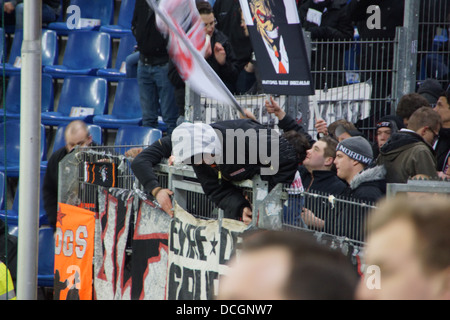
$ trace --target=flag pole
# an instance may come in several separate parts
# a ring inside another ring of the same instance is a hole
[[[183,43],[188,49],[192,54],[198,58],[205,59],[199,52],[192,44],[186,36],[185,34],[182,34],[169,18],[167,20],[167,12],[161,10],[155,2],[154,0],[146,0],[148,4],[164,23],[175,33],[176,33]],[[221,88],[226,94],[228,98],[232,101],[232,106],[244,117],[246,117],[245,113],[233,95],[226,86],[217,74],[209,65],[210,64],[205,64],[200,67],[208,68],[208,73],[220,84]]]

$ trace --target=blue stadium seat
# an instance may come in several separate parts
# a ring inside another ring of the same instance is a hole
[[[42,66],[54,65],[57,63],[59,51],[58,50],[58,46],[57,35],[55,31],[42,29],[42,34],[41,42],[42,50]],[[20,66],[21,50],[23,39],[23,29],[18,29],[14,34],[14,38],[12,43],[9,56],[8,61],[5,65],[5,74],[8,75],[18,73],[20,73],[21,68]]]
[[[74,120],[82,120],[88,123],[92,123],[93,116],[107,113],[108,103],[108,88],[107,81],[102,78],[90,76],[71,76],[66,78],[65,77],[61,90],[57,111],[51,112],[43,112],[41,115],[41,122],[46,125],[53,126],[57,126],[63,124],[67,124]],[[88,108],[94,113],[90,115],[83,114],[76,116],[71,116],[72,107],[81,107]]]
[[[65,144],[64,132],[67,125],[65,124],[63,125],[59,125],[56,131],[53,144],[52,153],[61,148],[66,145]],[[92,135],[93,141],[99,145],[102,145],[102,128],[99,126],[95,124],[87,124],[87,126],[91,135]]]
[[[90,31],[94,30],[98,31],[102,25],[111,25],[114,21],[114,0],[71,0],[67,9],[65,21],[60,21],[49,23],[46,28],[56,31],[58,35],[68,35],[73,32],[84,31],[88,30]],[[75,15],[75,11],[69,9],[71,5],[79,6],[80,19],[96,19],[100,20],[100,26],[84,26],[76,25]]]
[[[0,144],[0,171],[5,173],[9,177],[18,177],[20,169],[20,120],[12,120],[0,124],[0,141],[2,141]],[[41,124],[41,133],[40,156],[40,160],[42,161],[46,159],[46,149],[45,126]],[[41,171],[45,169],[45,166],[41,164]],[[6,154],[6,164],[5,161],[5,152]],[[2,142],[6,141],[6,144]],[[6,139],[5,138],[5,132],[6,134]]]
[[[43,72],[51,75],[55,78],[63,78],[70,75],[96,75],[98,70],[104,68],[108,68],[111,63],[111,39],[109,34],[96,31],[80,31],[69,34],[64,53],[62,65],[53,65],[44,67]]]
[[[54,266],[55,244],[54,233],[51,227],[44,226],[39,228],[39,238],[38,261],[38,272],[37,277],[38,283],[38,287],[53,287],[54,279]]]
[[[0,217],[3,221],[7,222],[9,233],[16,235],[18,226],[19,216],[19,199],[20,201],[19,192],[19,186],[18,184],[15,194],[13,202],[11,209],[4,209],[0,210]],[[39,209],[39,226],[49,225],[48,219],[44,208],[43,199],[43,192],[40,192]],[[41,170],[40,175],[40,190],[42,190],[43,183],[45,172],[45,170]],[[19,183],[20,185],[20,178]]]
[[[138,83],[136,78],[126,78],[119,80],[117,87],[113,106],[110,114],[94,116],[93,123],[98,125],[105,129],[110,128],[119,129],[121,126],[140,125],[142,121],[142,112],[140,104]]]
[[[161,130],[149,127],[135,126],[123,126],[118,129],[114,144],[116,152],[123,154],[131,147],[142,146],[148,146],[162,137],[162,133]]]
[[[118,17],[117,25],[104,25],[100,27],[100,31],[108,33],[114,38],[118,38],[125,34],[131,34],[131,23],[134,11],[135,3],[136,0],[122,0],[120,6]]]
[[[2,62],[4,61],[3,59],[5,54],[5,61],[6,63],[7,48],[5,48],[5,44],[3,40],[1,41],[0,42],[0,62],[4,63]],[[0,35],[1,39],[4,39],[5,35],[5,30],[2,28],[0,28]]]
[[[13,74],[9,77],[5,95],[5,105],[6,110],[0,109],[0,113],[5,116],[6,116],[6,120],[20,120],[20,97],[21,93],[20,86],[21,84],[20,73],[16,73],[18,74]],[[42,74],[41,99],[41,112],[53,111],[54,103],[54,91],[53,80],[51,76],[49,75]],[[2,115],[0,122],[3,122],[4,117]]]
[[[133,52],[136,44],[136,40],[133,34],[129,33],[131,34],[126,34],[121,37],[116,57],[115,68],[99,69],[97,73],[98,76],[106,78],[109,81],[116,81],[126,77],[126,72],[121,72],[122,64],[126,64],[125,63],[127,56]]]
[[[3,172],[0,172],[0,210],[4,210],[6,201],[4,200],[6,199],[5,194],[5,177]]]

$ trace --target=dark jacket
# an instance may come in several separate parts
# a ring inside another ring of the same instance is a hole
[[[213,9],[214,15],[217,21],[216,29],[222,31],[228,38],[233,48],[236,59],[238,62],[238,71],[242,70],[246,64],[250,61],[253,50],[250,39],[246,36],[242,27],[241,26],[241,21],[240,4],[238,0],[217,0],[214,2]]]
[[[169,58],[166,47],[167,41],[158,30],[156,26],[155,14],[145,0],[136,0],[135,7],[131,24],[131,29],[136,39],[138,50],[140,51],[141,57],[145,56],[153,59],[154,63],[151,64],[159,64],[168,62]]]
[[[354,177],[347,189],[340,195],[349,198],[368,202],[375,202],[382,198],[386,193],[386,170],[384,166],[376,166],[362,171]]]
[[[395,38],[396,26],[403,26],[404,5],[404,1],[374,0],[351,0],[347,8],[349,17],[358,28],[361,39],[366,40],[377,39],[379,40],[384,39],[386,40]],[[371,11],[367,12],[369,6],[378,6],[380,13],[380,28],[368,28],[367,21],[374,13]]]
[[[252,178],[256,174],[260,174],[263,167],[270,168],[271,163],[263,163],[258,156],[255,163],[249,163],[251,149],[250,145],[251,141],[246,140],[246,146],[245,163],[237,163],[238,151],[234,150],[234,158],[227,162],[227,151],[224,147],[222,155],[225,163],[211,166],[205,164],[193,166],[194,171],[206,195],[219,207],[223,209],[225,217],[239,219],[242,214],[242,208],[252,206],[239,188],[232,184],[232,181],[241,181]],[[261,133],[260,129],[267,133],[268,151],[270,146],[270,139],[279,139],[279,158],[278,171],[273,175],[261,175],[261,179],[267,181],[271,189],[278,183],[292,183],[296,172],[298,160],[294,148],[282,137],[278,135],[269,135],[273,132],[264,126],[250,119],[240,119],[217,122],[210,125],[215,129],[219,130],[223,136],[222,146],[226,146],[231,137],[226,129],[241,129],[245,132],[250,129],[254,129]],[[170,157],[172,150],[171,137],[168,135],[145,149],[132,162],[131,167],[136,177],[148,192],[159,185],[157,178],[152,169],[154,165],[160,163],[162,159]],[[258,142],[251,146],[259,145],[259,139],[265,135],[257,134]],[[238,145],[234,140],[235,149]]]
[[[370,208],[363,206],[358,203],[364,203],[370,205],[376,205],[377,201],[384,197],[386,188],[385,174],[386,172],[384,166],[378,166],[366,169],[355,176],[347,188],[339,197],[345,199],[349,200],[353,203],[340,203],[334,206],[334,213],[325,217],[325,232],[340,236],[344,236],[354,240],[361,241],[365,241],[365,228],[368,214],[370,213]]]
[[[316,41],[349,40],[353,39],[354,32],[354,28],[347,11],[347,0],[336,0],[332,1],[328,0],[324,2],[315,4],[313,0],[308,0],[299,6],[298,11],[301,23],[303,28],[311,33],[311,40]],[[345,46],[341,45],[334,45],[324,44],[318,46],[317,51],[312,51],[311,62],[311,70],[314,71],[326,72],[316,77],[316,89],[330,88],[345,85],[345,73],[335,71],[340,70],[344,70],[344,52]],[[316,10],[322,13],[322,17],[320,26],[307,20],[307,14],[310,9]]]
[[[211,45],[212,53],[206,60],[211,67],[217,74],[231,92],[235,92],[235,86],[239,73],[238,64],[234,52],[233,48],[229,40],[226,35],[216,28],[211,38]],[[226,55],[226,60],[224,65],[220,65],[217,61],[214,56],[214,47],[217,42],[221,44],[224,47]]]
[[[226,36],[216,28],[211,39],[211,44],[212,54],[206,60],[211,67],[232,93],[235,92],[236,83],[239,73],[238,64],[231,44]],[[174,62],[170,59],[168,70],[168,77],[175,89],[175,99],[180,111],[180,115],[184,115],[185,82],[181,77]],[[221,43],[225,50],[226,54],[226,61],[223,66],[218,63],[214,56],[214,46],[216,42]]]
[[[316,142],[308,132],[304,130],[302,126],[298,124],[294,118],[287,114],[286,114],[284,118],[278,122],[278,126],[285,132],[292,130],[294,130],[300,134],[302,134],[306,136],[311,147],[315,142]]]
[[[58,176],[59,163],[68,153],[66,147],[64,146],[52,153],[51,157],[48,161],[43,183],[43,189],[42,187],[44,207],[47,217],[50,224],[55,230],[56,226],[57,210],[58,188]]]
[[[311,32],[311,38],[314,40],[338,40],[351,39],[353,38],[354,30],[353,26],[347,12],[347,0],[334,0],[332,3],[328,0],[322,3],[316,3],[312,0],[307,0],[299,7],[298,11],[302,26],[305,30]],[[314,23],[307,21],[307,13],[310,8],[322,12],[322,18],[320,27]]]
[[[299,171],[304,189],[308,192],[312,192],[317,191],[321,193],[332,194],[336,196],[342,194],[347,187],[346,183],[337,176],[335,172],[328,170],[315,170],[311,173],[303,166],[299,166]]]
[[[401,130],[400,132],[394,133],[380,150],[380,154],[377,159],[377,164],[385,165],[386,169],[386,179],[387,183],[406,183],[408,179],[418,174],[422,174],[427,175],[433,178],[437,177],[435,152],[429,144],[423,140],[423,138],[414,132]]]
[[[59,171],[59,163],[68,153],[65,145],[59,149],[53,152],[51,156],[48,161],[46,171],[44,176],[43,187],[42,187],[44,207],[49,223],[51,227],[56,228],[57,208],[58,193]],[[95,142],[91,142],[91,146],[98,146]]]
[[[439,135],[440,136],[435,149],[437,161],[437,171],[442,171],[447,167],[448,161],[450,154],[450,128],[441,128]]]

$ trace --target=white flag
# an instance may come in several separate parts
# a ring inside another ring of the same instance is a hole
[[[169,56],[175,64],[182,79],[196,92],[201,95],[202,94],[212,99],[216,99],[224,104],[233,106],[243,115],[245,114],[233,95],[204,58],[204,53],[210,44],[205,31],[204,26],[195,4],[195,0],[160,0],[158,5],[152,0],[147,0],[147,2],[157,15],[156,20],[157,27],[164,36],[168,38],[168,48]]]

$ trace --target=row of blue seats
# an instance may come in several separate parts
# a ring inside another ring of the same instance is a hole
[[[112,47],[111,38],[109,34],[97,31],[80,31],[71,33],[68,37],[64,51],[62,64],[58,65],[59,52],[57,35],[55,31],[44,29],[42,31],[42,72],[50,75],[55,78],[63,78],[69,75],[98,75],[103,77],[110,81],[116,81],[127,76],[123,67],[127,56],[133,52],[135,48],[136,42],[134,35],[130,33],[123,35],[120,40],[114,67],[111,66],[112,56]],[[5,74],[8,76],[21,72],[20,66],[21,50],[23,38],[23,30],[18,30],[14,36],[8,58],[4,64]],[[0,55],[3,57],[7,50],[3,45],[3,40],[0,45]],[[0,29],[0,37],[4,35],[3,29]]]
[[[70,4],[79,5],[82,18],[101,18],[101,31],[110,34],[111,37],[119,37],[130,32],[130,22],[135,0],[122,0],[118,23],[117,25],[112,25],[114,9],[113,10],[114,0],[71,0]],[[52,228],[41,225],[47,224],[45,212],[42,207],[42,201],[41,199],[39,238],[38,277],[38,286],[43,287],[53,287],[54,259],[54,240]],[[50,52],[43,50],[43,66],[48,65],[55,65],[57,60],[58,55],[58,51],[45,55]],[[19,197],[17,191],[13,204],[12,211],[8,210],[9,222],[18,221],[18,205]],[[67,24],[64,22],[56,22],[49,25],[48,29],[54,30],[59,34],[67,34]],[[4,174],[0,171],[0,205],[3,209],[3,200]],[[54,148],[58,146],[57,141],[63,141],[63,138],[58,140],[58,134],[63,137],[63,125],[57,131]],[[14,62],[17,56],[20,56],[20,48],[18,55],[12,55],[11,63],[12,73],[17,72],[19,68],[14,67]],[[102,130],[94,130],[94,125],[92,125],[91,132],[94,136],[94,140],[99,143],[98,133]],[[43,32],[43,44],[53,34],[49,32]],[[128,133],[122,133],[117,136],[117,140],[131,137]],[[18,43],[21,36],[21,31],[15,33],[15,38]],[[12,228],[11,233],[17,235],[17,223],[16,228]],[[131,144],[140,144],[142,141],[131,141]],[[115,141],[121,145],[126,143],[126,141]],[[134,43],[128,47],[131,51],[134,47]],[[17,212],[17,220],[13,218],[15,212]],[[144,130],[150,130],[150,128],[146,128],[140,127]],[[43,180],[43,175],[41,171],[41,183]],[[54,42],[56,49],[56,39],[52,39]],[[120,69],[119,61],[116,65]],[[0,215],[5,214],[5,212],[0,212]],[[109,20],[102,17],[109,17]],[[150,140],[144,143],[149,144]]]
[[[56,31],[60,35],[67,35],[74,31],[81,30],[98,30],[110,34],[111,37],[118,38],[125,34],[131,33],[131,22],[133,15],[135,4],[135,0],[121,0],[117,23],[114,25],[114,0],[71,0],[69,3],[68,9],[65,15],[65,21],[60,21],[49,23],[47,27],[48,29]],[[74,29],[69,28],[69,26],[73,27],[74,18],[71,16],[77,14],[69,7],[73,5],[77,6],[79,9],[80,18],[85,19],[94,19],[99,20],[99,25],[93,26],[78,26]]]
[[[20,177],[20,121],[15,120],[2,123],[0,123],[0,141],[5,142],[0,144],[0,172],[6,173],[8,177]],[[116,152],[124,153],[127,146],[148,146],[162,137],[162,131],[151,127],[135,126],[122,126],[117,132],[114,142],[114,146],[108,146],[114,148]],[[47,165],[47,153],[46,130],[45,125],[41,124],[40,163],[40,168],[41,172],[45,172]],[[60,148],[65,145],[64,136],[65,124],[58,126],[53,141],[53,145],[52,152]],[[103,145],[103,134],[100,126],[92,124],[87,124],[94,141],[99,145]]]
[[[142,121],[142,112],[139,97],[139,89],[136,78],[125,78],[118,81],[110,114],[108,114],[108,85],[106,79],[94,76],[72,76],[65,78],[62,86],[56,111],[54,104],[55,99],[54,94],[54,84],[51,76],[43,74],[42,79],[41,102],[41,121],[44,125],[55,126],[62,124],[66,124],[74,120],[82,120],[88,123],[94,123],[106,129],[112,128],[117,129],[122,126],[127,125],[141,125]],[[8,80],[5,96],[5,109],[0,109],[0,123],[4,120],[16,120],[20,119],[21,107],[21,84],[20,75],[12,75]],[[76,117],[74,113],[76,107],[81,107],[93,114],[87,115],[80,114]],[[164,125],[162,122],[160,129],[164,130]]]
[[[83,30],[98,30],[110,34],[111,37],[118,38],[125,34],[131,33],[131,22],[134,10],[136,0],[121,0],[118,15],[117,23],[114,23],[115,7],[115,0],[70,0],[68,4],[65,12],[63,12],[65,1],[60,0],[61,12],[56,21],[44,24],[45,28],[56,31],[55,32],[60,36],[69,34],[74,31]],[[14,25],[5,25],[5,29],[7,33],[12,34],[18,31]],[[75,25],[81,21],[89,21],[90,23]],[[80,11],[75,11],[72,6],[77,6]],[[99,25],[92,25],[92,21],[96,21]],[[78,22],[75,18],[79,14],[79,18]]]

